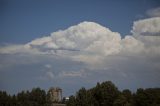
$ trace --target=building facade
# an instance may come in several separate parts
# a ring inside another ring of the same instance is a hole
[[[62,99],[62,89],[58,87],[54,88],[55,87],[51,87],[48,92],[49,100],[49,101],[54,103],[55,102],[60,102]]]

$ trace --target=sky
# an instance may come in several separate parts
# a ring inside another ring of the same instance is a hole
[[[46,91],[51,87],[57,86],[63,88],[63,96],[68,96],[73,94],[82,87],[90,88],[96,85],[97,82],[101,82],[109,80],[113,82],[120,90],[127,88],[135,91],[137,88],[160,87],[160,2],[157,0],[0,0],[0,77],[0,90],[4,90],[12,94],[16,93],[22,90],[30,90],[35,87],[40,87]]]

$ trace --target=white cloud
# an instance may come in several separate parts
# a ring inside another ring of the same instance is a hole
[[[147,11],[146,14],[151,17],[160,17],[160,7],[156,7],[158,8],[154,8]]]
[[[145,55],[148,57],[146,58],[151,58],[160,57],[160,17],[154,17],[152,18],[147,19],[136,21],[135,21],[133,26],[133,30],[131,32],[133,33],[132,37],[133,36],[139,41],[142,43],[143,43],[143,54],[140,55]],[[140,48],[140,46],[137,47]]]
[[[50,64],[46,64],[45,67],[49,69],[52,67]]]
[[[24,45],[13,45],[2,47],[0,49],[0,53],[4,54],[6,53],[10,54],[17,53],[21,53],[40,54],[49,54],[53,55],[55,54],[61,56],[66,56],[77,61],[82,61],[87,63],[91,63],[91,64],[100,60],[103,62],[104,59],[108,57],[105,56],[123,54],[123,55],[130,54],[135,55],[153,50],[158,53],[160,52],[155,49],[159,49],[159,46],[151,44],[160,41],[160,39],[159,38],[149,37],[142,37],[140,35],[160,34],[160,17],[156,17],[156,18],[145,19],[137,21],[135,21],[133,27],[132,31],[131,31],[133,35],[131,36],[126,36],[125,38],[121,39],[121,37],[119,33],[115,32],[113,32],[107,28],[93,22],[83,22],[77,25],[69,27],[68,29],[64,30],[60,30],[56,32],[51,33],[51,35],[46,37],[38,38]],[[150,45],[149,43],[145,42],[150,42]],[[147,44],[147,49],[146,47]],[[155,46],[153,47],[150,46]]]
[[[47,72],[46,73],[46,77],[50,78],[48,79],[53,79],[55,77],[53,73],[54,72],[49,71]]]
[[[132,31],[130,31],[134,34],[132,35],[139,35],[150,36],[155,35],[160,36],[160,17],[155,17],[153,18],[145,19],[137,21],[134,22]]]
[[[7,70],[13,73],[15,72],[10,70],[26,71],[24,72],[28,73],[36,73],[34,74],[28,74],[34,77],[39,76],[38,79],[45,81],[50,84],[47,85],[55,84],[59,85],[60,84],[70,86],[75,86],[74,84],[82,86],[85,81],[86,85],[100,81],[110,80],[118,83],[125,88],[132,87],[138,85],[160,85],[160,80],[159,82],[160,74],[160,35],[159,37],[160,29],[160,17],[141,20],[135,21],[133,27],[132,31],[132,35],[128,35],[123,38],[121,38],[120,34],[116,32],[113,32],[107,28],[93,22],[83,22],[77,25],[72,26],[65,30],[61,30],[56,32],[51,33],[51,35],[36,39],[23,45],[8,45],[0,47],[0,70]],[[0,71],[2,76],[6,71]],[[65,82],[74,82],[69,84]],[[20,54],[27,54],[25,55],[18,55]],[[32,70],[34,71],[27,71]]]
[[[31,47],[27,45],[17,44],[9,44],[11,45],[6,45],[2,47],[0,47],[0,54],[18,54],[16,53],[21,54],[42,54],[42,52],[40,52],[36,49],[35,48],[31,48]]]
[[[109,55],[116,54],[120,51],[121,47],[120,43],[121,39],[121,37],[119,33],[110,31],[109,29],[102,26],[96,23],[92,22],[83,22],[79,24],[71,27],[63,31],[59,31],[51,33],[51,35],[46,37],[38,38],[24,45],[18,45],[14,47],[12,46],[2,47],[0,51],[0,53],[32,53],[30,52],[37,54],[54,54],[71,56],[79,54],[85,54],[102,55],[106,56]]]
[[[115,32],[113,32],[107,28],[93,22],[83,22],[77,25],[72,26],[65,30],[60,30],[56,32],[51,33],[51,35],[46,37],[38,38],[24,45],[16,45],[10,46],[0,47],[0,53],[3,54],[7,53],[8,54],[20,53],[39,54],[44,54],[57,55],[60,57],[66,57],[71,60],[74,61],[78,61],[83,62],[83,63],[88,65],[89,68],[93,66],[96,67],[106,68],[106,62],[109,63],[108,60],[113,61],[113,56],[117,57],[115,56],[121,57],[120,60],[126,58],[131,62],[131,58],[126,56],[130,56],[145,57],[148,59],[156,58],[156,57],[160,56],[160,40],[159,35],[157,36],[149,36],[150,34],[154,35],[160,33],[160,17],[155,17],[157,18],[152,18],[135,21],[133,27],[132,31],[132,35],[124,36],[126,37],[122,39],[119,33]],[[82,76],[84,72],[80,71],[74,72],[70,71],[72,72],[62,72],[60,76]],[[53,74],[50,72],[46,75],[51,78],[53,77]],[[45,67],[49,68],[51,66],[47,65]],[[146,36],[141,36],[143,35],[148,35]]]
[[[46,71],[45,74],[38,77],[36,78],[39,80],[44,80],[42,81],[49,80],[54,80],[56,77],[52,71]]]
[[[112,53],[118,51],[114,49],[116,46],[116,44],[121,38],[120,39],[120,34],[115,32],[110,31],[109,29],[102,26],[96,23],[92,22],[83,22],[75,26],[73,26],[67,29],[68,30],[60,31],[56,32],[51,34],[51,35],[56,43],[59,47],[60,48],[69,49],[78,50],[82,52],[89,53],[89,54],[92,53],[105,55],[112,54]],[[109,46],[112,45],[112,48]],[[105,49],[109,48],[108,49],[108,50]],[[115,44],[112,43],[114,42]],[[114,45],[115,47],[113,47]]]
[[[131,55],[135,54],[140,53],[144,50],[144,44],[140,41],[131,36],[125,36],[125,38],[121,40],[121,45],[122,47],[121,52],[125,54],[126,56],[126,53]]]
[[[82,69],[83,70],[77,71],[62,71],[60,74],[59,72],[59,77],[82,77],[86,76],[86,71]]]
[[[102,55],[108,55],[118,53],[120,48],[120,43],[121,38],[119,33],[110,31],[109,29],[102,26],[96,23],[92,22],[83,22],[79,24],[71,27],[63,31],[62,30],[55,32],[51,33],[51,35],[47,37],[44,37],[36,39],[32,41],[25,45],[26,46],[29,48],[39,50],[40,52],[52,54],[67,54],[68,52],[79,51],[85,53],[90,53]]]
[[[0,49],[0,53],[3,54],[13,54],[18,52],[22,52],[22,50],[24,46],[22,45],[6,45],[8,46],[2,47]]]

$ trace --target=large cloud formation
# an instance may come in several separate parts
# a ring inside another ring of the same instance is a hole
[[[55,32],[51,33],[51,35],[49,36],[36,39],[24,45],[15,45],[11,47],[9,47],[1,48],[1,53],[12,53],[21,52],[20,49],[26,50],[25,51],[36,50],[32,52],[38,52],[50,54],[54,54],[63,53],[71,51],[72,52],[76,51],[86,53],[107,55],[117,53],[119,52],[120,46],[121,37],[119,33],[110,31],[109,29],[102,26],[96,23],[92,22],[83,22],[79,24],[71,27],[63,31],[62,30]]]
[[[113,80],[118,83],[118,81],[124,82],[129,85],[139,82],[139,84],[143,85],[144,79],[147,83],[145,84],[160,84],[160,71],[159,73],[160,67],[160,17],[151,18],[135,21],[133,25],[133,29],[131,31],[132,35],[126,35],[125,38],[121,38],[121,36],[118,32],[114,32],[109,29],[94,22],[83,22],[77,25],[72,26],[65,30],[60,30],[56,32],[51,33],[51,35],[35,39],[28,43],[23,45],[9,45],[0,47],[0,55],[4,57],[4,54],[16,56],[14,55],[18,54],[25,55],[23,58],[27,55],[27,58],[31,57],[30,59],[35,63],[40,60],[43,65],[47,60],[47,64],[54,65],[54,70],[50,67],[50,70],[46,70],[44,74],[46,78],[40,78],[45,80],[47,77],[52,80],[60,80],[60,79],[72,77],[77,79],[77,77],[83,77],[84,80],[90,82],[96,82],[100,80]],[[5,65],[1,65],[0,70],[4,69]],[[7,59],[3,59],[6,61],[2,64],[7,64]],[[71,81],[71,79],[67,79],[64,81]],[[16,60],[17,62],[21,60]],[[129,80],[124,80],[126,78]],[[14,64],[10,62],[10,64]],[[20,62],[20,64],[24,62]],[[101,76],[100,78],[97,76]]]
[[[154,54],[156,54],[156,56],[159,56],[160,52],[160,48],[159,44],[160,40],[159,34],[160,36],[160,17],[154,17],[156,18],[152,18],[141,20],[135,21],[133,25],[133,29],[131,31],[133,35],[126,36],[122,39],[119,33],[117,32],[113,32],[109,29],[98,24],[93,22],[83,22],[77,25],[69,27],[68,29],[64,30],[60,30],[56,32],[51,33],[51,35],[40,38],[38,38],[24,45],[11,45],[3,47],[0,48],[0,53],[3,54],[14,54],[18,53],[25,54],[46,54],[53,55],[66,56],[71,58],[72,59],[85,62],[88,63],[93,63],[98,61],[101,59],[105,60],[104,59],[111,55],[143,55],[147,54],[147,56]]]
[[[49,54],[54,55],[54,54],[62,56],[69,56],[73,59],[78,59],[83,60],[87,62],[88,59],[96,60],[100,58],[101,57],[103,58],[109,55],[128,54],[143,53],[150,50],[152,48],[156,49],[152,52],[157,52],[158,55],[159,53],[159,45],[154,45],[158,43],[159,43],[160,39],[159,37],[160,33],[160,17],[155,17],[157,18],[153,18],[136,21],[134,23],[132,31],[131,31],[133,35],[127,36],[126,35],[124,39],[123,40],[118,32],[113,32],[109,29],[98,24],[93,22],[83,22],[77,25],[68,28],[68,29],[64,30],[60,30],[56,32],[51,33],[51,35],[40,38],[38,38],[24,45],[17,45],[2,47],[0,49],[0,53],[4,53],[3,54],[7,53],[12,54],[21,53],[42,54]],[[158,37],[153,37],[156,35]],[[150,42],[150,44],[148,43],[146,42]],[[149,37],[144,37],[147,36]],[[145,46],[148,45],[147,47]]]

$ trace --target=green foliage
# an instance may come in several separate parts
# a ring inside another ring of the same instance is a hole
[[[19,93],[16,95],[11,96],[6,93],[7,92],[0,91],[0,106],[46,106],[46,95],[45,91],[40,89],[41,88],[33,88],[31,92],[27,91],[23,91]]]
[[[41,88],[36,88],[32,89],[32,90],[30,94],[31,97],[30,100],[36,103],[37,104],[39,105],[37,106],[42,105],[43,106],[46,102],[46,92],[45,91],[40,89]]]
[[[69,101],[67,101],[66,105],[67,103],[67,106],[76,106],[76,100],[75,95],[74,97],[73,95],[69,97]]]
[[[68,101],[65,101],[65,97],[62,101],[62,103],[66,103],[67,106],[160,106],[160,88],[150,88],[146,89],[138,88],[136,92],[132,94],[132,93],[130,90],[126,89],[122,91],[119,91],[117,87],[110,81],[108,81],[101,83],[96,83],[98,84],[94,87],[90,89],[81,88],[76,94],[75,96],[70,96]],[[4,91],[0,91],[0,106],[51,106],[49,100],[48,102],[48,97],[45,91],[39,88],[34,88],[30,91],[22,91],[17,94],[12,96],[8,94]]]
[[[116,86],[110,81],[105,81],[107,82],[104,82],[101,84],[98,83],[96,87],[95,86],[94,96],[98,103],[98,105],[103,106],[107,106],[105,105],[110,106],[112,106],[115,99],[118,97],[119,93],[119,92]]]
[[[150,88],[143,90],[145,89],[140,88],[139,90],[138,88],[135,96],[134,98],[135,100],[135,105],[140,106],[160,106],[160,88]]]
[[[127,99],[126,101],[127,98],[125,96],[121,95],[114,101],[113,105],[116,106],[125,106],[127,103]]]
[[[101,83],[103,84],[97,83],[96,87],[92,88],[93,89],[86,90],[85,88],[81,88],[76,94],[73,101],[73,96],[72,99],[69,99],[68,103],[71,103],[66,105],[68,106],[72,106],[69,104],[73,104],[75,105],[76,103],[76,106],[113,106],[114,100],[118,97],[120,92],[118,90],[116,86],[110,81],[106,81],[106,82]]]
[[[132,94],[130,90],[126,89],[122,91],[122,92],[118,90],[116,86],[110,81],[108,81],[101,83],[96,83],[98,84],[94,87],[90,89],[86,90],[85,88],[81,88],[76,94],[75,96],[71,96],[68,102],[67,101],[67,106],[160,106],[160,88],[156,88],[142,89],[138,89],[136,93],[134,94]]]
[[[133,99],[131,91],[127,89],[126,89],[122,91],[118,97],[114,102],[114,106],[133,106]]]

